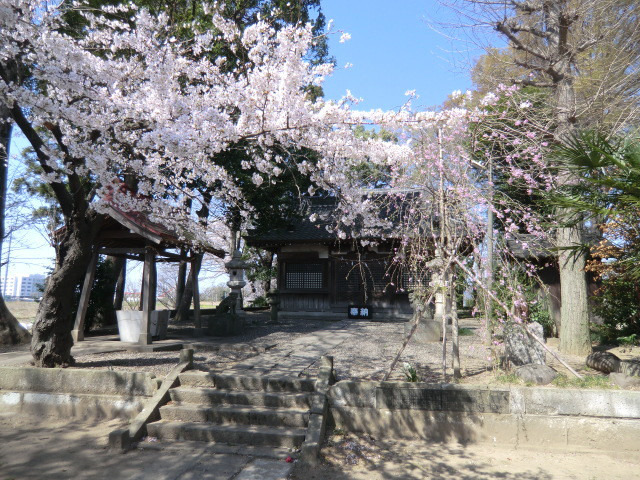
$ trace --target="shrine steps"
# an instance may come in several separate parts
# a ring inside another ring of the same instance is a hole
[[[305,440],[315,386],[313,380],[285,377],[268,377],[244,375],[223,375],[190,371],[178,376],[180,386],[169,390],[170,401],[159,409],[161,420],[147,424],[147,435],[163,441],[190,441],[213,442],[234,445],[298,449]]]

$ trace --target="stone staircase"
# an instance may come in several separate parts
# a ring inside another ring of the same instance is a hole
[[[162,441],[175,440],[214,442],[224,444],[296,449],[302,445],[306,437],[310,410],[316,394],[314,380],[285,377],[271,377],[240,375],[228,375],[197,371],[189,371],[179,374],[179,386],[169,390],[171,401],[160,408],[160,421],[147,424],[147,434]]]

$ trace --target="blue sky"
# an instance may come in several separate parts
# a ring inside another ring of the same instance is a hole
[[[322,9],[328,20],[333,19],[333,29],[350,33],[351,39],[344,43],[339,43],[340,33],[330,36],[330,54],[336,58],[337,65],[335,74],[326,81],[324,89],[327,98],[340,99],[348,88],[355,97],[364,99],[357,109],[398,109],[406,99],[404,93],[408,90],[414,90],[421,96],[413,105],[418,108],[427,108],[440,105],[453,90],[466,90],[472,86],[468,73],[469,59],[479,54],[479,50],[468,50],[470,45],[463,42],[452,43],[449,37],[435,31],[429,25],[437,27],[437,22],[454,22],[451,13],[434,0],[322,0]],[[27,230],[21,234],[22,242],[15,242],[11,257],[10,275],[22,275],[32,273],[45,273],[46,266],[52,266],[54,257],[53,249],[47,246],[46,241],[38,232]],[[19,142],[11,148],[14,155],[21,149]],[[2,256],[5,262],[7,242]],[[348,63],[354,65],[348,69],[343,68]]]
[[[359,108],[367,110],[372,108],[395,109],[402,105],[406,99],[404,93],[408,90],[416,90],[420,97],[416,104],[424,108],[440,105],[453,90],[465,90],[471,87],[468,59],[478,55],[477,49],[469,50],[469,44],[458,41],[453,44],[449,37],[436,31],[440,22],[454,22],[451,12],[434,0],[322,0],[322,9],[326,17],[334,20],[334,28],[351,34],[351,40],[339,44],[340,34],[330,37],[330,52],[337,60],[336,73],[325,84],[325,95],[329,98],[340,98],[348,88],[356,98],[364,98]],[[344,65],[349,62],[354,66],[345,70]]]

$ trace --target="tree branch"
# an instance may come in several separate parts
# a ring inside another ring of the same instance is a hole
[[[80,206],[84,209],[87,205],[87,201],[84,189],[80,180],[74,169],[67,175],[69,182],[69,188],[75,200],[76,206]],[[81,164],[81,160],[71,156],[68,148],[64,142],[62,132],[59,126],[47,122],[45,125],[51,132],[65,157],[65,163],[68,163],[75,167]]]
[[[544,61],[551,63],[551,59],[546,55],[538,49],[532,46],[526,45],[520,41],[513,31],[511,30],[511,26],[506,25],[503,21],[498,21],[495,25],[495,30],[507,37],[507,38],[513,45],[515,49],[524,51]]]
[[[48,163],[50,157],[43,152],[44,142],[28,120],[27,120],[18,104],[15,101],[13,106],[9,111],[13,119],[32,146],[37,156],[40,166],[46,174],[53,174],[57,173]],[[73,202],[70,194],[63,183],[50,181],[49,183],[60,205],[61,211],[65,217],[71,216],[73,209]]]

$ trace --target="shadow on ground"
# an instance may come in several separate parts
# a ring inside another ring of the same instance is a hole
[[[323,450],[323,463],[318,467],[297,466],[293,475],[294,480],[345,480],[362,479],[373,480],[402,479],[406,480],[431,479],[485,480],[495,479],[514,480],[550,480],[554,477],[539,466],[516,468],[509,464],[497,465],[488,458],[463,445],[420,442],[406,442],[378,441],[367,435],[349,435],[336,440],[329,440]]]
[[[67,421],[54,419],[26,417],[10,417],[0,413],[0,476],[1,480],[48,479],[56,480],[69,479],[113,480],[128,479],[181,480],[194,479],[214,479],[227,480],[236,475],[251,459],[245,456],[224,454],[211,454],[198,446],[172,451],[146,450],[135,450],[123,454],[106,450],[108,432],[124,425],[118,421]]]

